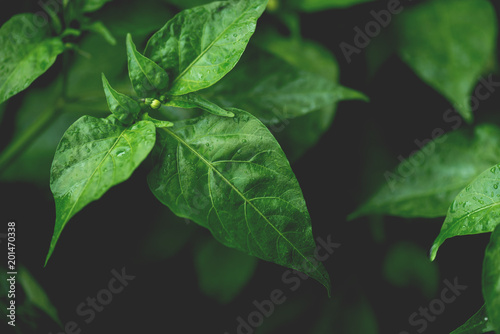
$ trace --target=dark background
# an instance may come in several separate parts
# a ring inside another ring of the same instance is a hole
[[[148,170],[146,165],[138,169],[130,180],[113,188],[99,201],[91,204],[73,218],[65,230],[48,267],[42,268],[55,222],[55,210],[48,183],[44,188],[21,182],[1,182],[0,187],[1,204],[0,217],[0,233],[4,233],[8,220],[17,221],[17,238],[18,260],[27,266],[45,289],[56,307],[63,322],[76,321],[84,333],[167,332],[194,333],[236,333],[238,315],[245,317],[254,309],[251,301],[268,299],[271,291],[277,288],[284,290],[288,300],[311,300],[304,313],[287,321],[288,325],[275,332],[304,333],[319,318],[323,304],[327,300],[324,288],[313,280],[304,281],[297,292],[290,292],[280,278],[286,268],[260,261],[256,273],[250,282],[231,304],[221,305],[205,296],[199,290],[192,259],[192,248],[189,244],[172,258],[157,263],[142,263],[135,259],[139,240],[150,231],[152,217],[159,217],[164,208],[150,192],[145,181]],[[427,251],[440,230],[443,219],[406,219],[387,217],[383,219],[384,241],[374,240],[371,222],[366,219],[346,220],[347,215],[353,211],[367,195],[364,182],[367,170],[380,170],[380,174],[370,174],[373,182],[384,183],[383,171],[374,159],[367,159],[379,144],[389,157],[384,163],[392,168],[398,164],[397,156],[407,157],[416,147],[413,140],[430,138],[432,130],[439,127],[449,131],[449,124],[442,120],[443,113],[451,107],[445,99],[422,81],[395,56],[391,57],[372,79],[367,79],[366,52],[353,56],[353,63],[347,64],[338,45],[344,41],[352,44],[355,26],[362,27],[371,20],[370,10],[384,8],[385,2],[376,2],[343,9],[300,15],[304,37],[320,42],[335,54],[339,62],[342,84],[363,92],[371,98],[371,102],[340,102],[333,125],[319,143],[292,166],[301,185],[312,218],[315,237],[332,235],[332,240],[342,245],[325,264],[332,280],[332,299],[345,294],[354,301],[359,294],[364,294],[375,313],[380,333],[417,332],[408,322],[408,316],[431,301],[414,288],[396,288],[384,279],[381,268],[386,253],[391,246],[400,241],[411,241]],[[484,250],[490,235],[480,235],[449,239],[441,248],[436,260],[440,274],[438,293],[445,287],[443,280],[457,277],[460,283],[468,286],[467,290],[427,327],[426,333],[448,333],[459,326],[483,305],[481,293],[481,273]],[[123,267],[136,278],[88,326],[76,312],[77,305],[107,286],[113,268],[119,271]],[[8,103],[5,117],[0,127],[0,147],[4,147],[11,137],[14,107],[24,97],[22,92]],[[481,105],[476,114],[478,121],[496,117],[500,95],[496,93]],[[2,9],[2,23],[14,13],[39,10],[35,4],[28,5],[11,2],[12,7]],[[47,318],[40,318],[37,333],[59,333],[57,326]],[[57,65],[33,85],[44,85],[61,64]],[[119,2],[107,4],[119,10]],[[210,234],[200,227],[196,233]],[[265,14],[261,21],[274,19]]]

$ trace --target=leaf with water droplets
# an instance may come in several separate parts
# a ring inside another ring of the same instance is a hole
[[[0,27],[0,104],[14,95],[25,89],[37,78],[48,70],[55,61],[57,56],[64,51],[64,47],[60,38],[54,38],[50,37],[49,24],[42,27],[35,27],[32,22],[37,22],[37,17],[33,14],[19,14],[14,16]]]
[[[500,190],[498,186],[500,182],[500,165],[495,165],[482,173],[457,195],[455,199],[449,207],[447,215],[440,232],[433,245],[431,251],[431,260],[435,259],[438,249],[446,239],[456,236],[467,235],[492,232],[500,221]]]
[[[200,117],[176,122],[174,127],[161,129],[158,133],[158,140],[153,153],[155,166],[148,177],[148,184],[155,196],[178,216],[187,218],[209,229],[217,240],[225,245],[262,259],[305,272],[329,288],[329,277],[322,264],[314,260],[315,243],[313,237],[310,217],[299,185],[286,157],[275,139],[269,131],[257,118],[242,110],[230,109],[236,117],[228,118],[205,114]]]
[[[257,0],[253,1],[219,1],[182,11],[149,39],[145,52],[145,56],[153,60],[168,72],[173,80],[168,94],[175,95],[181,95],[207,88],[217,82],[235,66],[245,49],[247,44],[255,29],[257,20],[266,8],[267,0]]]
[[[488,245],[485,252],[482,277],[482,291],[485,302],[485,306],[489,321],[496,332],[500,333],[500,225],[497,225],[492,234]]]
[[[71,125],[63,136],[56,150],[51,170],[50,186],[55,200],[56,208],[56,219],[54,231],[46,263],[50,257],[61,233],[70,218],[91,202],[97,200],[111,187],[128,179],[134,171],[146,157],[154,146],[156,136],[154,123],[147,121],[140,121],[130,126],[125,126],[115,117],[111,115],[105,119],[84,116]]]

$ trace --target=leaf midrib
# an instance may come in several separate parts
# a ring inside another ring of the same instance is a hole
[[[269,225],[287,242],[298,252],[298,254],[310,264],[311,264],[313,268],[316,268],[312,262],[306,257],[302,253],[297,247],[276,228],[258,208],[239,191],[239,189],[234,186],[215,166],[186,142],[182,138],[178,136],[173,132],[168,129],[163,128],[164,131],[180,143],[189,149],[193,153],[205,164],[216,173],[218,174],[220,178],[230,186],[236,193],[258,213],[266,222]],[[326,277],[321,273],[322,277],[326,279]]]

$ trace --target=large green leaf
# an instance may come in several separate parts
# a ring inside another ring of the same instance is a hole
[[[169,93],[173,95],[181,95],[199,90],[210,86],[219,80],[232,69],[238,61],[255,29],[257,20],[265,9],[267,0],[245,1],[233,1],[214,2],[206,5],[183,11],[167,22],[165,26],[152,36],[147,45],[145,52],[145,56],[153,60],[169,73],[172,81]]]
[[[496,165],[483,172],[464,189],[459,193],[449,207],[447,215],[440,232],[435,240],[431,250],[431,260],[434,260],[438,249],[446,239],[456,236],[492,232],[500,221],[500,165]]]
[[[486,307],[487,306],[483,305],[480,310],[476,313],[470,318],[461,326],[452,332],[450,334],[480,334],[490,332],[494,330],[492,323],[489,319],[486,311]]]
[[[133,86],[138,95],[142,97],[152,97],[156,96],[158,92],[166,89],[169,82],[169,77],[166,71],[159,66],[153,61],[144,56],[138,52],[130,34],[128,34],[126,41],[128,61],[129,76]]]
[[[497,225],[492,234],[489,243],[485,252],[482,277],[482,288],[486,311],[489,321],[497,333],[500,333],[500,225]]]
[[[306,272],[329,289],[329,277],[323,266],[311,262],[315,247],[309,214],[299,185],[281,148],[269,131],[258,119],[244,111],[232,109],[235,114],[234,119],[205,114],[195,119],[176,122],[173,128],[161,129],[154,153],[156,164],[148,178],[149,186],[157,198],[179,216],[187,218],[209,229],[217,240],[227,246],[278,264]]]
[[[411,8],[406,9],[397,18],[395,31],[399,34],[399,53],[402,59],[426,82],[452,102],[466,121],[472,121],[473,116],[470,104],[470,97],[479,77],[485,70],[495,51],[497,31],[497,21],[495,11],[489,0],[432,0]]]
[[[275,124],[298,117],[333,104],[341,100],[365,98],[362,94],[339,85],[334,81],[308,71],[301,70],[276,57],[264,52],[255,51],[249,54],[236,68],[217,84],[213,86],[204,93],[209,95],[211,99],[226,107],[235,107],[242,108],[256,116],[266,125]]]
[[[223,304],[226,304],[233,300],[236,296],[245,286],[249,282],[253,275],[257,265],[257,258],[248,255],[236,250],[225,247],[213,239],[203,242],[196,250],[194,262],[200,289],[204,294],[214,299]]]
[[[103,119],[85,116],[78,120],[66,131],[57,148],[52,165],[50,185],[56,203],[56,219],[54,232],[47,258],[47,262],[53,252],[58,239],[62,231],[69,219],[89,203],[98,199],[111,187],[128,179],[133,172],[146,157],[154,146],[156,136],[154,123],[147,121],[140,121],[128,127],[124,126],[113,116]]]
[[[433,217],[444,216],[453,200],[460,191],[478,175],[487,168],[500,161],[500,128],[490,124],[483,124],[474,128],[473,133],[468,130],[461,130],[448,133],[428,143],[418,140],[415,144],[423,148],[411,157],[398,165],[394,171],[385,173],[386,182],[377,193],[350,216],[350,219],[368,214],[385,214],[406,217]]]
[[[343,8],[355,5],[362,3],[373,1],[374,0],[294,0],[290,0],[291,6],[297,9],[307,12],[313,12],[320,11],[333,8]]]
[[[58,38],[51,38],[49,34],[48,24],[41,28],[33,24],[37,19],[35,15],[31,14],[19,14],[14,16],[0,28],[0,104],[14,95],[25,89],[37,78],[50,68],[59,54],[63,52],[64,49],[62,41]]]

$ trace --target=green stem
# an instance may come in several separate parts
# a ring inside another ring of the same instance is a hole
[[[45,112],[28,127],[21,135],[14,139],[6,149],[0,153],[0,175],[19,157],[21,153],[31,145],[39,135],[43,133],[46,128],[58,117],[66,103],[67,96],[68,74],[69,55],[67,51],[63,53],[62,84],[61,96],[55,106],[48,107]]]
[[[4,150],[0,154],[0,174],[2,174],[19,156],[23,151],[31,145],[34,141],[59,115],[62,110],[64,103],[61,99],[55,108],[53,106],[49,108],[18,137]]]

